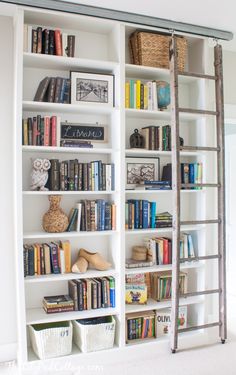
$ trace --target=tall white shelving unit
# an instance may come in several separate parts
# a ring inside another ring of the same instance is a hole
[[[135,128],[140,128],[145,125],[165,125],[170,123],[170,112],[125,109],[124,91],[126,79],[135,78],[144,80],[157,79],[170,80],[169,70],[132,65],[129,58],[128,41],[130,34],[140,26],[108,20],[23,7],[18,7],[15,19],[15,71],[16,75],[15,132],[16,192],[15,197],[17,210],[16,231],[16,252],[18,307],[19,360],[38,362],[30,346],[27,327],[31,324],[69,320],[106,315],[114,315],[117,323],[115,347],[108,353],[118,355],[131,347],[136,351],[137,344],[125,344],[125,313],[155,309],[156,310],[171,306],[171,301],[159,302],[149,300],[146,306],[125,305],[125,274],[171,270],[171,266],[154,266],[149,268],[125,270],[125,258],[130,257],[132,246],[142,242],[144,237],[156,235],[171,237],[172,228],[125,231],[125,201],[130,198],[155,200],[157,204],[157,212],[164,211],[173,212],[171,191],[125,191],[125,156],[159,156],[161,167],[171,160],[171,152],[138,150],[129,150],[129,137]],[[62,192],[62,208],[68,213],[71,207],[80,199],[105,198],[117,204],[117,226],[115,231],[49,234],[44,232],[41,227],[42,216],[49,206],[47,192],[31,192],[29,187],[30,183],[31,159],[36,157],[57,158],[61,160],[77,158],[81,161],[90,161],[99,159],[115,163],[115,192]],[[72,260],[76,258],[78,248],[83,247],[91,251],[100,251],[112,264],[112,269],[105,272],[89,270],[85,277],[114,276],[116,283],[116,307],[114,308],[46,315],[41,306],[43,295],[66,294],[68,280],[85,276],[71,274],[28,277],[24,279],[23,272],[23,243],[43,242],[49,240],[58,240],[63,238],[70,240],[72,247]],[[115,108],[105,108],[103,106],[42,103],[33,102],[33,98],[40,80],[47,76],[56,76],[69,77],[70,70],[112,73],[115,77]],[[71,149],[60,147],[22,146],[21,137],[21,118],[37,115],[58,114],[62,119],[75,122],[107,124],[109,129],[109,139],[107,144],[96,144],[93,149]],[[34,54],[23,51],[23,36],[24,24],[60,29],[76,35],[76,57],[72,58]],[[180,118],[181,123],[180,132],[186,145],[215,146],[215,137],[213,125],[205,116],[181,113]],[[200,190],[186,190],[181,192],[181,220],[187,220],[211,218],[214,213],[214,194],[206,188]],[[180,103],[182,107],[203,109],[207,107],[206,82],[201,79],[180,75]],[[201,324],[213,317],[215,303],[212,297],[197,296],[180,300],[181,305],[188,305],[188,324]],[[206,72],[207,58],[207,39],[187,35],[188,47],[187,71],[201,73]],[[213,282],[206,264],[197,261],[185,263],[180,267],[188,273],[188,290],[203,290]],[[210,253],[214,246],[213,238],[215,230],[203,225],[195,225],[180,228],[192,234],[199,256]],[[216,178],[215,165],[215,157],[204,152],[189,152],[181,151],[182,162],[202,161],[204,165],[203,182],[212,182]],[[168,338],[147,340],[139,345],[156,345],[157,349],[164,343],[168,342]],[[75,345],[72,353],[67,359],[76,361],[83,356]],[[190,337],[196,337],[199,333],[188,333],[181,336],[180,343]],[[206,204],[209,200],[213,204],[206,210]]]

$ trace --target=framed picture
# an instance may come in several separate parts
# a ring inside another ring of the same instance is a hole
[[[160,161],[158,157],[145,157],[147,158],[141,157],[126,157],[126,189],[135,189],[136,186],[140,184],[144,181],[151,181],[160,179]]]
[[[60,144],[67,142],[88,142],[95,143],[93,142],[108,143],[108,125],[100,125],[97,123],[93,124],[79,123],[66,122],[60,122],[60,128],[59,132],[60,136]]]
[[[99,74],[80,72],[71,72],[71,104],[85,103],[102,104],[106,106],[112,107],[114,104],[114,92],[113,88],[114,84],[114,75],[109,75]]]

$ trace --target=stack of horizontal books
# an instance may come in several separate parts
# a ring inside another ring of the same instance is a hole
[[[43,307],[46,313],[55,313],[73,311],[74,309],[74,303],[72,299],[71,299],[69,295],[58,295],[54,296],[47,296],[43,298]]]

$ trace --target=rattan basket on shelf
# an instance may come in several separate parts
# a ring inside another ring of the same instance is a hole
[[[141,31],[135,31],[130,37],[129,43],[130,51],[131,63],[138,65],[141,65],[153,67],[164,68],[169,69],[169,48],[170,40],[171,36],[162,34],[145,32]],[[185,67],[187,52],[187,39],[181,36],[177,36],[177,45],[178,63],[178,67],[179,71],[184,71]]]

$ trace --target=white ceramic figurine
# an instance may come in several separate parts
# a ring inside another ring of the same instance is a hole
[[[47,159],[38,159],[40,158],[33,160],[33,169],[31,175],[31,190],[35,190],[46,191],[48,190],[45,186],[47,182],[48,178],[48,170],[50,169],[51,165],[50,161]]]

